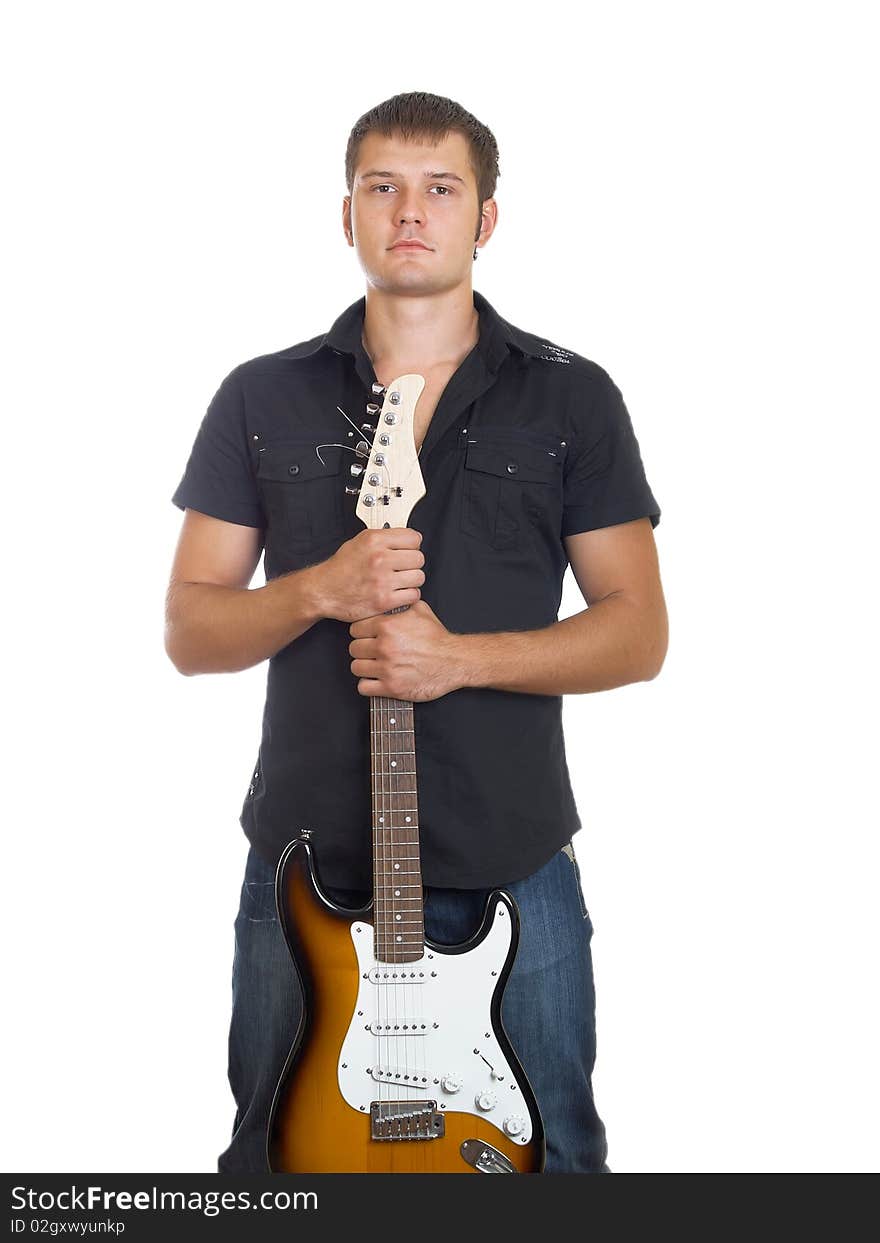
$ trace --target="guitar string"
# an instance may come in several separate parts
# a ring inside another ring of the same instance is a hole
[[[402,918],[412,913],[407,908],[412,899],[406,890],[416,884],[409,879],[418,869],[403,868],[401,864],[415,861],[409,854],[398,856],[394,820],[396,795],[401,792],[393,786],[394,774],[388,757],[401,754],[392,747],[390,712],[395,711],[395,720],[405,741],[412,735],[412,770],[405,770],[408,776],[416,777],[413,706],[379,696],[375,709],[371,709],[371,740],[381,776],[381,786],[376,791],[374,771],[374,815],[381,809],[381,819],[375,827],[376,856],[374,860],[374,877],[385,875],[386,886],[374,885],[375,911],[374,955],[376,962],[378,1029],[374,1040],[379,1087],[379,1115],[383,1115],[384,1069],[400,1083],[401,1068],[398,1047],[403,1038],[403,1076],[407,1087],[406,1100],[417,1100],[421,1081],[414,1072],[418,1069],[425,1080],[425,1040],[418,1025],[424,1016],[423,989],[417,982],[409,983],[405,972],[398,973],[399,983],[381,984],[377,951],[380,934],[387,955],[397,967],[407,965],[396,961],[398,940],[391,941],[397,920],[389,919],[389,898],[385,891],[395,871],[404,872],[399,892],[407,897],[401,903],[401,948],[406,952],[410,926],[421,921]],[[383,1032],[399,1032],[397,1037],[385,1036],[385,1060],[382,1056]],[[393,989],[393,1002],[388,999],[387,987]],[[370,514],[371,526],[375,527],[375,511]],[[415,843],[402,841],[399,845],[412,847]],[[425,950],[422,925],[422,960]],[[395,1048],[394,1060],[390,1055],[391,1046]],[[390,1022],[392,1005],[394,1024]],[[415,1043],[411,1050],[411,1036]]]
[[[381,1121],[383,1113],[383,1081],[388,1053],[388,1040],[386,1035],[383,1045],[383,1031],[387,1031],[388,1014],[387,991],[379,965],[381,960],[380,949],[383,933],[380,920],[384,917],[384,903],[380,882],[376,885],[375,927],[376,955],[377,959],[376,972],[378,1027],[377,1049],[379,1077],[379,1113]],[[381,713],[379,701],[371,699],[371,712],[377,724],[376,775],[378,782],[377,816],[375,832],[376,845],[381,852],[381,865],[378,874],[381,878],[386,865],[386,841],[383,828],[385,809],[385,791],[382,753],[383,749],[381,725]],[[371,512],[371,525],[375,527],[376,510]]]
[[[370,703],[372,738],[372,753],[374,757],[373,775],[374,859],[374,939],[375,1003],[372,1008],[375,1026],[374,1043],[374,1064],[378,1086],[379,1115],[381,1120],[383,1095],[382,1086],[382,1055],[383,989],[379,967],[379,925],[380,897],[379,886],[375,879],[380,873],[380,853],[382,849],[382,841],[379,830],[382,801],[381,786],[377,784],[379,762],[378,757],[379,747],[377,715],[371,698]],[[375,526],[371,512],[371,526]]]

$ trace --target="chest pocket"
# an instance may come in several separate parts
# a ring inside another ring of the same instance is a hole
[[[306,559],[323,550],[334,551],[342,539],[344,482],[341,476],[344,449],[326,445],[321,448],[322,463],[315,451],[317,439],[306,441],[288,441],[267,446],[260,451],[257,466],[257,483],[267,520],[266,539],[282,557],[288,568],[295,568],[294,562]]]
[[[505,430],[496,432],[481,429],[466,445],[460,526],[465,533],[499,550],[518,547],[527,539],[532,528],[538,528],[549,534],[561,530],[564,444],[548,437],[544,440]]]

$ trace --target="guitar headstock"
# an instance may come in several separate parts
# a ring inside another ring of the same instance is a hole
[[[373,386],[373,396],[384,398],[381,407],[375,401],[367,406],[367,413],[375,417],[375,423],[361,425],[363,430],[374,433],[371,445],[362,440],[357,447],[358,456],[365,459],[365,465],[352,464],[351,469],[352,477],[361,478],[361,488],[347,488],[346,492],[359,494],[356,513],[366,526],[373,528],[407,526],[411,510],[426,491],[420,468],[414,435],[415,408],[426,382],[419,374],[407,374],[396,378],[385,388],[377,384]]]

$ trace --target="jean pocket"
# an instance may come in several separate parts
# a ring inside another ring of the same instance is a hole
[[[573,869],[573,874],[576,885],[578,899],[583,919],[592,927],[590,916],[584,897],[580,869],[574,851],[572,842],[571,841],[561,848],[562,852],[566,854],[570,861]]]
[[[238,922],[263,923],[273,922],[277,918],[275,898],[275,869],[255,851],[252,845],[249,849],[240,895]]]

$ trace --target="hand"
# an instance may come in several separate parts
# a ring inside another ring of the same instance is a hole
[[[420,587],[425,581],[423,567],[425,558],[419,547],[422,539],[421,531],[404,528],[368,528],[342,544],[330,558],[306,571],[312,578],[321,616],[349,622],[383,613],[402,605],[411,605],[420,599]]]
[[[361,695],[390,697],[412,702],[421,702],[439,698],[464,684],[461,676],[459,636],[447,630],[426,601],[420,599],[400,614],[371,616],[355,622],[349,628],[353,640],[349,645],[352,674],[358,678],[358,690]]]

